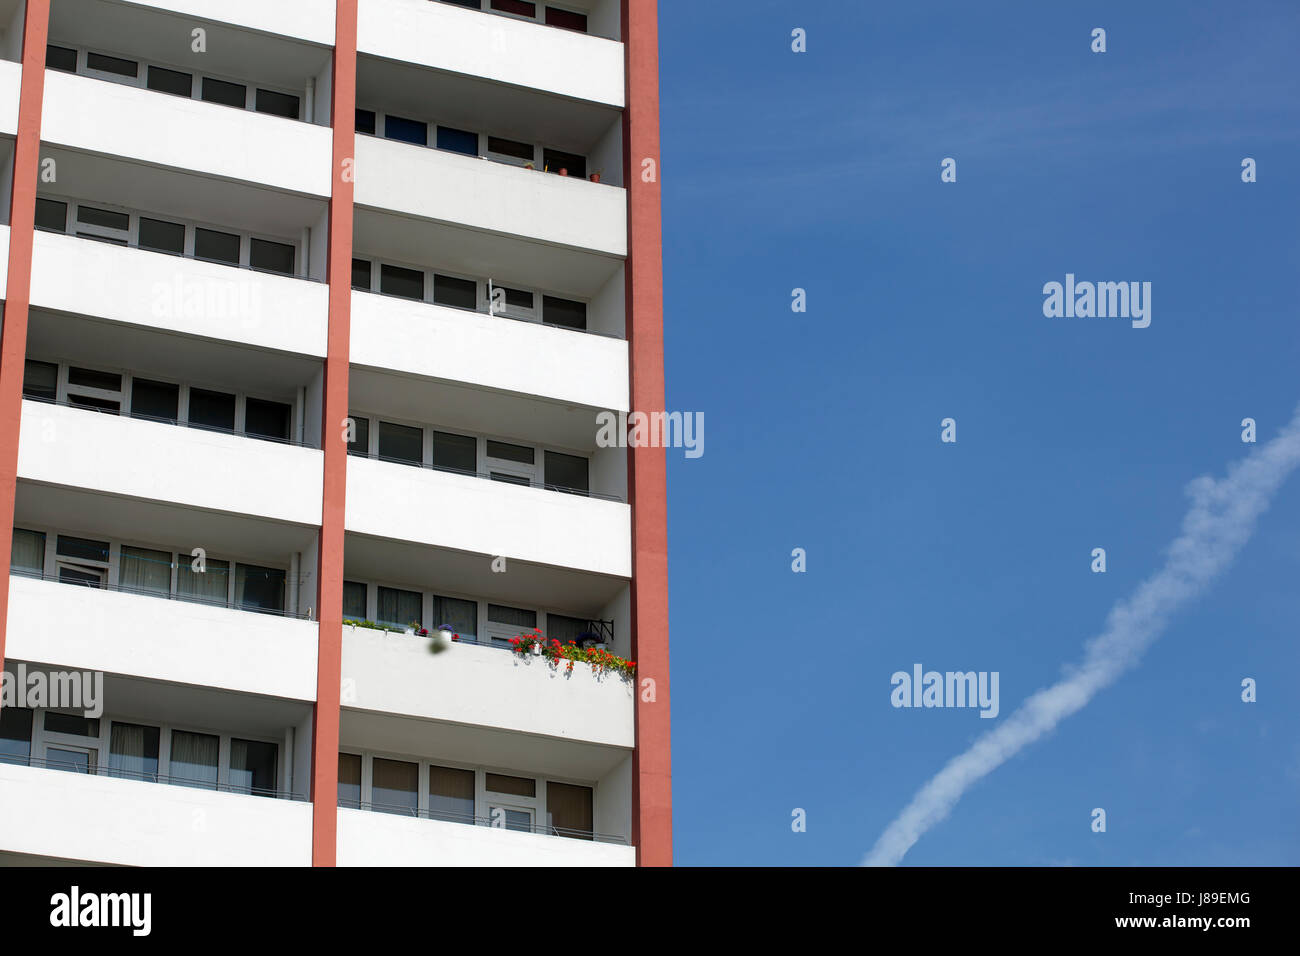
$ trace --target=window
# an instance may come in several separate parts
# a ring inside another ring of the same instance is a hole
[[[486,444],[487,463],[488,473],[492,480],[530,486],[535,475],[535,453],[533,448],[489,439]]]
[[[277,273],[290,276],[294,274],[295,254],[295,246],[256,238],[251,238],[250,243],[250,266],[255,270]]]
[[[131,399],[131,416],[175,423],[179,418],[179,385],[136,378],[132,380]]]
[[[46,746],[45,766],[49,769],[86,774],[97,773],[97,748],[82,747]]]
[[[500,137],[488,136],[488,153],[492,158],[517,165],[533,162],[535,157],[535,149],[532,144],[515,141]]]
[[[297,96],[258,88],[256,92],[255,110],[257,111],[295,120],[299,118],[299,110],[300,102]]]
[[[196,388],[189,388],[189,411],[188,420],[190,425],[211,430],[233,433],[235,424],[235,395]]]
[[[419,764],[376,757],[372,760],[372,808],[382,812],[415,815],[418,807],[418,786]]]
[[[205,101],[244,109],[247,100],[246,87],[243,85],[215,79],[205,76],[202,80],[202,89],[201,98]]]
[[[85,205],[78,203],[77,208],[77,222],[76,233],[78,237],[102,241],[124,246],[128,244],[129,228],[130,221],[128,214]]]
[[[491,0],[491,9],[532,19],[536,18],[536,4],[527,0]]]
[[[164,221],[141,216],[139,220],[138,247],[142,249],[177,255],[183,254],[185,242],[185,225]]]
[[[158,776],[160,747],[160,728],[113,721],[111,728],[109,751],[109,775],[157,783]]]
[[[171,736],[170,775],[172,782],[180,785],[213,790],[217,789],[218,771],[219,736],[173,730]]]
[[[290,436],[290,421],[292,409],[289,404],[253,398],[247,398],[245,405],[245,434],[252,437],[280,440],[288,440]]]
[[[46,732],[86,738],[98,738],[100,734],[100,726],[98,718],[91,718],[76,714],[65,714],[46,710],[44,714],[44,728]]]
[[[58,367],[56,364],[26,359],[24,368],[23,397],[32,399],[52,402],[56,400],[57,392]]]
[[[384,294],[417,300],[422,300],[424,296],[424,274],[419,271],[385,264],[381,266],[380,291]]]
[[[473,280],[435,274],[434,279],[434,302],[441,305],[457,308],[473,310],[477,309],[477,283]]]
[[[368,260],[353,258],[352,263],[352,273],[351,286],[353,290],[371,291],[371,264]],[[421,298],[423,284],[421,280]]]
[[[367,620],[367,611],[368,588],[366,583],[345,581],[343,589],[343,618],[353,620]]]
[[[437,127],[437,149],[473,156],[478,156],[478,133],[442,126]]]
[[[423,429],[381,421],[379,425],[379,442],[378,455],[383,460],[418,465],[422,464]]]
[[[357,133],[374,135],[376,131],[376,113],[369,110],[355,109],[355,124]]]
[[[37,229],[65,233],[67,228],[67,203],[55,200],[37,197],[36,202],[35,225]]]
[[[434,628],[440,628],[444,625],[450,626],[454,633],[467,640],[475,640],[477,635],[477,620],[478,606],[476,601],[442,597],[434,595],[433,600],[433,618],[431,623]]]
[[[273,743],[232,738],[230,744],[230,789],[235,792],[260,796],[276,796],[278,747]]]
[[[69,386],[82,386],[90,389],[114,392],[120,392],[121,386],[121,378],[120,374],[105,372],[77,367],[71,367],[69,371]]]
[[[564,491],[585,494],[589,493],[589,459],[546,450],[544,457],[545,467],[545,483]]]
[[[109,559],[109,542],[59,535],[56,540],[56,564],[59,582],[83,586],[101,588],[106,585]]]
[[[46,544],[46,537],[45,533],[15,528],[12,533],[11,564],[11,571],[22,571],[38,574],[43,573]]]
[[[235,602],[241,609],[274,612],[283,612],[285,599],[286,573],[283,569],[270,568],[252,565],[237,564],[235,579]]]
[[[441,2],[473,9],[481,9],[480,0],[441,0]]]
[[[171,553],[123,545],[121,549],[119,568],[119,585],[125,590],[141,593],[169,596],[171,591]]]
[[[130,60],[96,53],[88,52],[86,65],[88,71],[92,71],[126,77],[134,79],[138,76],[138,62]]]
[[[587,33],[587,15],[553,7],[547,6],[545,10],[545,20],[546,24],[557,27]]]
[[[436,468],[472,474],[477,473],[477,439],[471,436],[466,436],[437,431],[433,431],[433,464]]]
[[[497,826],[504,824],[505,829],[531,832],[533,824],[533,809],[520,805],[508,806],[503,803],[492,802],[489,807],[489,814],[492,825]],[[493,773],[485,773],[487,790],[497,794],[511,795],[532,800],[536,795],[536,780]]]
[[[177,597],[191,602],[226,606],[229,599],[230,565],[228,561],[208,558],[196,567],[197,559],[188,554],[177,555]]]
[[[586,174],[586,161],[584,157],[553,149],[543,149],[543,160],[546,170],[553,173],[559,173],[563,170],[567,175],[585,178]]]
[[[72,73],[76,73],[78,52],[74,49],[51,45],[47,45],[46,62],[46,68]]]
[[[429,814],[431,818],[472,824],[475,814],[475,771],[435,766],[431,765],[429,769]]]
[[[560,642],[562,646],[570,643],[581,644],[580,637],[589,630],[590,623],[586,620],[548,612],[546,616],[546,637]]]
[[[409,626],[414,622],[420,622],[422,618],[422,595],[418,592],[386,587],[378,587],[377,623],[404,628]]]
[[[384,124],[384,134],[386,138],[392,139],[421,146],[427,145],[427,124],[423,122],[389,115],[385,115]]]
[[[240,252],[240,237],[236,234],[231,234],[203,228],[195,228],[195,256],[200,259],[239,266]]]
[[[593,788],[547,781],[546,805],[549,829],[553,834],[589,840],[593,839]]]
[[[149,66],[147,72],[147,89],[191,98],[193,89],[193,79],[192,74],[163,68],[155,66]]]
[[[348,453],[365,457],[369,456],[369,418],[352,416],[352,420],[354,424],[354,439],[348,443]]]
[[[543,323],[578,330],[587,330],[587,307],[585,303],[546,295],[543,298]]]
[[[25,765],[30,761],[33,720],[33,710],[9,706],[0,708],[0,763],[7,763]]]
[[[492,291],[492,308],[495,313],[528,320],[532,320],[535,315],[535,294],[530,291],[507,288],[502,286],[493,286]]]
[[[107,563],[109,559],[109,542],[98,541],[73,537],[65,535],[59,535],[57,539],[57,554],[62,557]]]
[[[338,768],[338,806],[356,809],[360,808],[361,802],[361,789],[362,759],[361,755],[340,753]]]
[[[537,625],[537,615],[536,611],[492,604],[488,604],[487,636],[492,644],[500,646],[509,646],[509,640],[523,632],[535,629]]]

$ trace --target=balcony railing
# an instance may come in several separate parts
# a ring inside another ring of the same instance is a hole
[[[139,772],[99,765],[87,775],[126,779],[199,789],[304,802],[309,799],[307,795],[295,792],[243,786],[234,784],[197,781],[191,778],[152,772]],[[0,764],[51,769],[67,772],[86,773],[67,761],[14,754],[0,754]]]
[[[507,478],[495,477],[491,473],[466,470],[452,467],[413,461],[409,459],[392,457],[350,449],[348,453],[351,456],[422,468],[449,474],[541,489],[555,492],[620,503],[624,503],[624,499],[620,496],[569,487],[532,479],[525,479],[514,476]]]
[[[404,806],[358,801],[339,797],[338,806],[345,809],[356,809],[424,819],[547,835],[627,846],[629,842],[621,836],[534,823],[527,826],[505,825],[493,821],[491,817],[447,811],[421,810]]]
[[[600,645],[611,646],[614,642],[614,621],[591,619],[583,622],[585,626],[577,641],[581,646]],[[353,618],[344,618],[343,625],[404,635],[411,627],[388,622],[375,622]],[[502,639],[458,634],[455,639],[455,643],[485,647],[508,651],[515,650],[506,640]],[[416,636],[432,637],[439,627],[427,628],[422,627],[415,631]],[[521,631],[525,632],[531,629],[522,628]]]

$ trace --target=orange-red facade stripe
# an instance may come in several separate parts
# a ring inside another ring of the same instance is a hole
[[[669,667],[666,480],[666,457],[663,447],[630,448],[629,489],[633,527],[632,646],[637,666],[636,733],[633,760],[633,835],[639,866],[672,865],[671,725]],[[624,143],[625,182],[628,190],[628,251],[626,289],[632,410],[646,412],[665,410],[659,127],[659,92],[657,0],[621,0],[626,72]]]
[[[45,64],[50,0],[28,0],[24,20],[21,85],[11,198],[9,258],[3,324],[0,334],[0,570],[0,668],[4,662],[7,624],[12,537],[8,529],[13,527],[22,394],[28,319]]]
[[[357,13],[357,0],[337,0],[332,90],[333,178],[328,241],[328,329],[322,443],[324,454],[323,506],[318,565],[318,675],[313,737],[311,798],[313,802],[312,865],[334,866],[337,858],[337,802],[341,667],[343,566],[347,455],[344,422],[348,415],[352,233],[353,221]]]

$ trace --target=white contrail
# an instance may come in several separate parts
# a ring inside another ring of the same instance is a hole
[[[1031,696],[997,728],[982,735],[968,750],[953,759],[917,793],[897,818],[884,830],[863,865],[896,865],[923,834],[945,818],[968,788],[1084,706],[1100,691],[1137,663],[1164,628],[1169,616],[1201,591],[1227,565],[1250,536],[1257,518],[1268,506],[1276,490],[1300,462],[1300,411],[1298,407],[1293,419],[1278,436],[1230,467],[1227,476],[1218,482],[1206,475],[1195,480],[1186,489],[1193,502],[1183,521],[1181,535],[1169,546],[1165,565],[1110,611],[1103,632],[1086,643],[1083,663],[1066,669],[1066,677]]]

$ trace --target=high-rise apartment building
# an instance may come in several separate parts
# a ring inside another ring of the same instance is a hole
[[[233,865],[670,864],[672,851],[664,449],[607,447],[597,423],[613,413],[664,408],[656,0],[0,0],[0,287],[5,293],[0,371],[0,520],[13,526],[0,537],[0,649],[11,693],[0,704],[0,862]],[[518,652],[510,638],[534,633],[636,662],[635,675]]]

